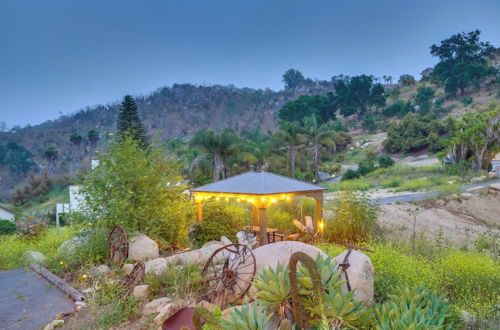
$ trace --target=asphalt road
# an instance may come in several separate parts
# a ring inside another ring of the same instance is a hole
[[[55,318],[58,313],[67,313],[72,312],[75,308],[73,301],[62,292],[38,274],[19,268],[14,270],[0,272],[0,329],[42,329]]]

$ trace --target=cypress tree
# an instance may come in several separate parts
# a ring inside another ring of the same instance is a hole
[[[141,148],[145,150],[149,148],[150,142],[139,116],[139,115],[137,106],[131,95],[126,95],[121,105],[120,105],[118,118],[117,125],[117,136],[119,141],[123,139],[125,136],[129,136],[138,142]]]

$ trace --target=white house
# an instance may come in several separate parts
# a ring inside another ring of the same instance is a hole
[[[14,221],[15,219],[15,213],[4,207],[0,205],[0,220],[9,220]]]

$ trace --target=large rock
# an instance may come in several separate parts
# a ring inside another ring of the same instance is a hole
[[[172,315],[175,311],[175,307],[173,303],[168,303],[164,305],[163,305],[159,311],[158,310],[158,315],[154,318],[154,323],[159,326],[162,325],[164,321]]]
[[[158,258],[159,256],[159,251],[158,244],[153,240],[146,235],[140,234],[130,239],[129,245],[129,250],[128,259],[136,261],[141,261]]]
[[[102,264],[103,265],[96,266],[91,268],[90,273],[94,276],[98,276],[96,277],[108,275],[107,274],[111,271],[110,270],[109,266]]]
[[[373,302],[374,290],[374,270],[370,258],[366,255],[358,251],[353,250],[349,256],[348,260],[349,266],[346,270],[351,288],[356,290],[355,298],[362,300],[365,304],[369,305]],[[333,259],[339,264],[342,264],[348,251],[344,251],[343,253]],[[348,285],[344,284],[343,289],[346,293]],[[342,272],[342,279],[346,279],[344,272]]]
[[[500,191],[500,183],[494,183],[496,184],[491,184],[490,183],[489,188],[493,190]]]
[[[80,248],[88,243],[92,234],[92,230],[85,230],[87,231],[82,231],[76,236],[66,241],[61,244],[57,251],[59,255],[69,257],[75,255],[76,251]]]
[[[284,266],[288,265],[290,258],[292,254],[299,251],[305,253],[314,259],[319,255],[327,257],[325,253],[316,247],[308,244],[296,241],[286,241],[282,242],[278,242],[264,245],[253,250],[256,261],[256,275],[262,270],[270,266],[274,268],[279,263]]]
[[[492,179],[497,177],[497,173],[495,172],[489,172],[488,175],[489,178]]]
[[[155,258],[157,259],[150,260],[145,262],[145,273],[148,274],[152,274],[159,275],[166,271],[168,267],[168,262],[164,259],[166,258]]]
[[[146,285],[138,285],[134,287],[132,295],[137,298],[141,300],[147,300],[147,299],[149,295],[148,289],[149,291],[149,285],[145,284]]]
[[[482,187],[478,187],[467,189],[468,194],[469,193],[474,194],[481,196],[485,196],[488,194],[489,190],[489,186],[480,186]]]
[[[155,313],[159,312],[160,309],[165,305],[171,302],[170,298],[164,297],[162,297],[154,300],[146,304],[143,309],[142,314],[145,316]]]
[[[22,260],[23,264],[28,265],[30,265],[34,263],[37,264],[43,265],[45,264],[47,260],[44,254],[40,252],[36,251],[27,251],[22,255]]]
[[[465,200],[469,200],[473,198],[473,194],[466,192],[467,193],[462,193],[460,196],[461,198]]]

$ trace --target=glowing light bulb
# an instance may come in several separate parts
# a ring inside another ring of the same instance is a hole
[[[277,202],[276,201],[276,199],[272,198],[271,201],[273,203]]]
[[[251,198],[247,200],[250,202],[251,203],[255,202],[254,201],[254,199]]]
[[[216,200],[219,201],[221,199],[218,197],[216,197]]]

